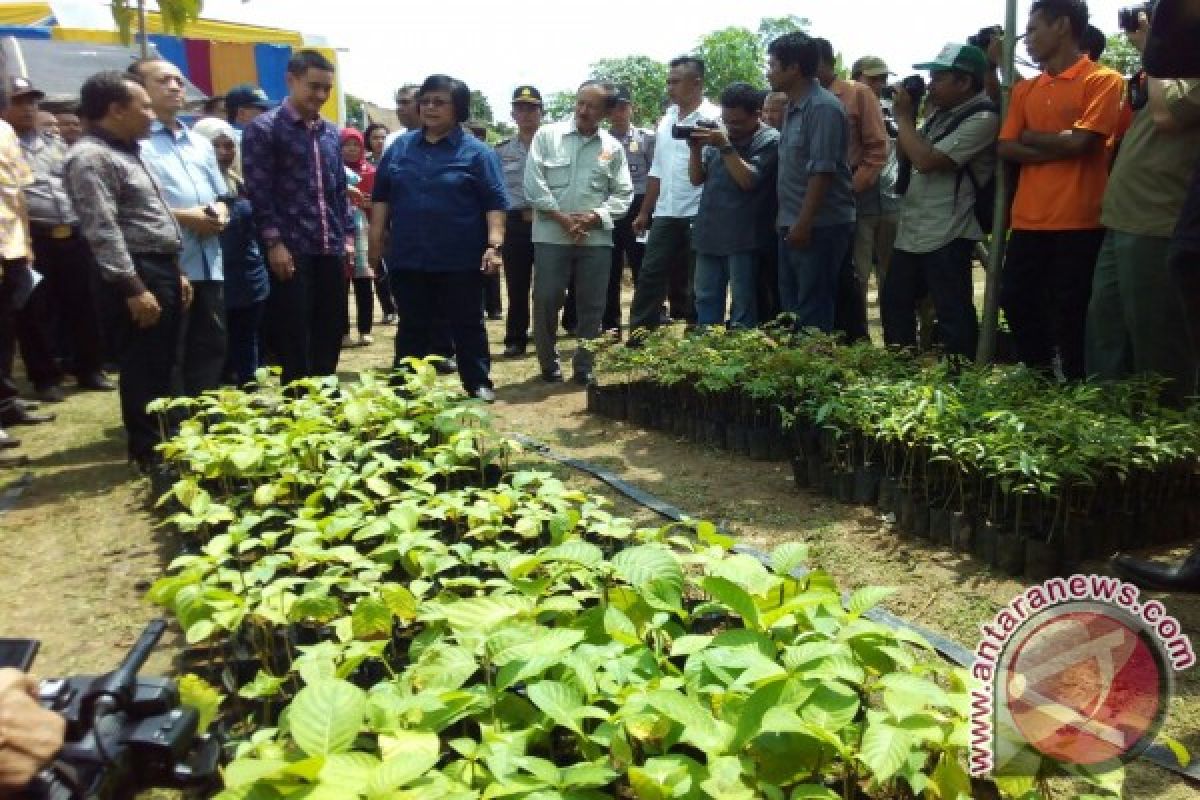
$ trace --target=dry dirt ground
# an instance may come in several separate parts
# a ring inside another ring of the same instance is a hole
[[[832,572],[846,589],[871,584],[897,587],[886,608],[973,648],[979,627],[1023,587],[964,557],[892,536],[873,511],[839,505],[820,495],[794,489],[787,464],[758,463],[586,414],[583,390],[570,384],[550,386],[541,382],[532,353],[521,360],[495,359],[493,371],[499,398],[493,409],[498,430],[526,433],[560,451],[601,465],[695,516],[709,518],[751,543],[766,548],[787,540],[808,541],[815,563]],[[25,441],[32,481],[11,509],[0,513],[0,563],[5,585],[0,598],[0,635],[38,637],[44,643],[35,671],[44,676],[110,669],[157,610],[142,601],[142,592],[171,559],[172,543],[147,506],[147,487],[126,464],[115,394],[76,393],[54,409],[60,416],[54,424],[15,430]],[[1166,730],[1200,754],[1200,672],[1194,670],[1179,676]],[[1200,798],[1200,790],[1150,764],[1131,766],[1124,796],[1138,798]],[[393,327],[375,327],[376,344],[344,352],[345,374],[389,364]],[[1168,609],[1200,644],[1200,602],[1195,595],[1161,595]],[[619,511],[653,523],[657,519],[584,475],[551,466],[581,488],[611,497]],[[147,668],[152,671],[169,671],[181,638],[171,632]],[[502,350],[503,323],[488,323],[494,354]],[[22,471],[0,471],[0,487],[21,476]],[[567,357],[575,343],[566,339],[561,344]],[[1178,550],[1153,552],[1164,557],[1180,554]]]

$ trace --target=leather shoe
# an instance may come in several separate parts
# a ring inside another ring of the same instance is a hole
[[[449,375],[456,374],[458,370],[457,361],[453,358],[444,358],[434,362],[435,370],[442,375]]]
[[[1124,580],[1142,588],[1161,591],[1174,591],[1200,593],[1200,547],[1196,547],[1181,564],[1172,566],[1156,562],[1139,559],[1123,554],[1117,554],[1112,561],[1114,571]]]
[[[594,382],[594,375],[590,372],[575,372],[572,377],[572,383],[582,386],[586,386]]]
[[[60,403],[65,401],[65,395],[61,386],[57,384],[49,384],[35,389],[35,394],[40,401],[50,403]]]
[[[19,447],[21,443],[20,439],[12,436],[0,428],[0,449],[10,449]]]
[[[116,389],[115,384],[111,381],[101,372],[98,372],[78,377],[78,388],[89,391],[112,391]]]
[[[57,417],[52,413],[36,413],[29,411],[25,406],[15,405],[7,408],[0,412],[0,425],[8,426],[27,425],[33,425],[51,422]]]
[[[563,382],[564,378],[561,368],[556,366],[550,369],[543,370],[541,376],[543,381],[547,383],[559,383]]]
[[[505,346],[502,355],[508,358],[514,358],[524,356],[526,352],[527,346],[523,345],[517,345],[513,344]]]
[[[26,455],[4,453],[0,453],[0,468],[13,468],[27,466],[29,463],[29,459]]]
[[[491,387],[481,386],[472,391],[470,395],[474,398],[488,404],[494,403],[496,398],[495,392]]]

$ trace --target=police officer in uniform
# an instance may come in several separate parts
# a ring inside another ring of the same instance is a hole
[[[602,329],[619,338],[621,323],[621,285],[625,262],[629,264],[635,285],[642,262],[645,246],[633,231],[632,223],[640,211],[645,195],[647,178],[654,154],[655,133],[632,125],[634,107],[629,89],[621,85],[617,91],[616,106],[610,114],[609,132],[623,145],[634,189],[634,199],[628,214],[616,221],[613,234],[612,266]]]
[[[512,98],[512,118],[517,128],[517,135],[496,145],[496,152],[500,159],[510,203],[502,255],[508,303],[503,355],[510,358],[524,355],[528,345],[530,322],[531,288],[534,258],[532,235],[533,212],[525,195],[523,181],[530,144],[542,121],[543,103],[541,92],[533,86],[524,85],[516,88]]]

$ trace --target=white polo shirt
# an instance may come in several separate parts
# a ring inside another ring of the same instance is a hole
[[[677,140],[671,137],[671,127],[677,124],[692,125],[699,119],[719,120],[722,110],[705,98],[697,109],[680,119],[678,105],[672,105],[660,121],[657,128],[655,153],[649,175],[660,180],[660,193],[653,213],[654,217],[683,218],[694,217],[698,212],[703,186],[697,187],[691,184],[688,169],[690,148],[686,140]]]

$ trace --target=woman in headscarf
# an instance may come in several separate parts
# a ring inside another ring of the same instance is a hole
[[[260,330],[269,289],[266,265],[259,247],[250,204],[244,195],[237,135],[228,122],[215,118],[205,118],[195,124],[192,131],[206,138],[213,144],[218,164],[228,188],[227,203],[230,210],[229,222],[220,236],[224,269],[224,286],[228,333],[225,374],[236,385],[245,385],[253,380],[257,369],[262,363],[260,352]]]
[[[348,274],[352,280],[356,305],[358,338],[354,341],[347,330],[344,346],[364,346],[373,343],[371,335],[374,307],[374,272],[368,263],[367,250],[368,215],[370,211],[370,199],[374,184],[375,167],[368,159],[363,133],[353,128],[344,128],[341,133],[343,161],[350,174],[346,175],[351,188],[351,204],[354,220],[354,246],[352,254],[348,252]]]

